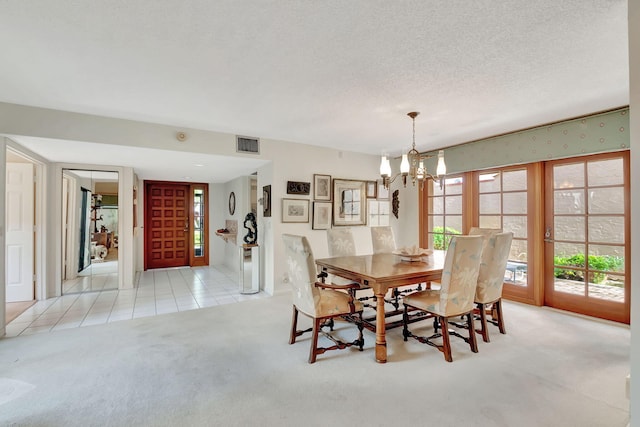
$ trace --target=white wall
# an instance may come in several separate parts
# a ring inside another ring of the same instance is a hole
[[[631,353],[630,362],[633,381],[631,383],[630,415],[636,422],[629,425],[639,425],[640,417],[640,341],[640,273],[632,267],[640,264],[640,215],[637,214],[640,210],[640,150],[640,25],[640,1],[628,1],[629,13],[628,21],[629,35],[630,93],[630,135],[631,157],[631,212],[637,212],[631,216],[631,227],[632,231],[631,240],[631,262],[632,268],[631,281]]]
[[[261,153],[256,158],[272,162],[260,167],[258,178],[258,189],[267,184],[272,184],[272,218],[262,218],[262,211],[258,208],[258,226],[265,243],[260,242],[263,268],[266,275],[263,281],[265,290],[271,294],[283,288],[284,267],[282,262],[284,249],[280,237],[283,233],[296,233],[308,236],[318,257],[328,256],[325,231],[311,230],[311,224],[281,224],[281,199],[286,196],[286,182],[290,180],[312,182],[314,173],[331,175],[335,178],[374,180],[378,178],[379,157],[266,139],[261,139]],[[192,129],[187,130],[190,136],[188,144],[176,144],[175,127],[31,107],[0,103],[0,133],[131,146],[235,156],[235,135]],[[238,249],[215,236],[215,229],[224,227],[224,219],[234,218],[239,222],[239,243],[243,236],[242,222],[249,208],[244,206],[248,184],[242,180],[233,180],[225,184],[210,184],[210,220],[211,264],[223,263],[234,265]],[[142,213],[144,204],[142,187],[138,181],[138,226],[133,230],[132,206],[134,177],[132,169],[109,166],[109,170],[122,170],[119,191],[122,197],[120,225],[120,251],[121,267],[126,271],[123,287],[133,283],[136,270],[140,270],[143,258],[143,218]],[[47,178],[48,207],[58,214],[47,216],[46,225],[52,236],[59,234],[61,186],[59,168],[50,168]],[[47,269],[46,280],[49,296],[56,295],[60,274],[58,265]],[[228,215],[228,198],[230,190],[237,193],[237,209],[233,216]],[[361,242],[371,242],[367,227],[354,227],[355,234]],[[59,253],[60,237],[52,238],[47,245],[47,254]],[[100,170],[97,166],[76,165],[86,169]],[[370,251],[366,246],[358,249],[363,253]],[[312,195],[306,197],[311,202]]]
[[[0,199],[0,260],[4,260],[6,255],[5,236],[5,223],[6,201],[5,193],[6,169],[6,154],[7,138],[0,138],[0,163],[2,165],[2,173],[0,173],[0,187],[3,195]],[[0,337],[4,336],[6,332],[5,315],[6,307],[6,293],[3,285],[3,289],[0,292]],[[2,283],[5,283],[6,272],[5,261],[0,261],[0,275],[3,279]]]
[[[282,198],[297,198],[310,200],[310,211],[312,211],[313,187],[309,196],[286,195],[286,181],[313,182],[313,174],[330,175],[334,178],[365,180],[374,180],[378,178],[379,164],[379,157],[298,144],[282,142],[276,143],[271,142],[262,146],[262,152],[273,161],[272,172],[272,216],[270,222],[271,228],[264,231],[273,239],[273,259],[265,259],[265,271],[273,270],[273,284],[265,282],[267,292],[271,293],[288,292],[289,288],[285,282],[284,247],[281,236],[288,233],[304,235],[308,238],[316,258],[328,257],[328,249],[325,230],[312,230],[311,223],[281,223]],[[370,253],[371,249],[369,228],[364,226],[352,227],[356,240],[360,243],[356,249],[361,253]],[[265,184],[260,175],[265,170],[260,170],[258,180],[259,190]],[[259,209],[260,223],[264,224],[265,222]]]

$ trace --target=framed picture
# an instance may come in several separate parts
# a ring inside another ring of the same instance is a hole
[[[314,174],[314,200],[329,201],[331,200],[331,175],[326,175]]]
[[[330,202],[319,202],[313,201],[313,214],[312,229],[317,230],[324,230],[329,229],[331,225],[332,203]]]
[[[292,199],[282,198],[282,223],[309,223],[309,200],[303,199]]]
[[[376,198],[377,196],[377,182],[375,181],[367,181],[366,186],[366,197],[369,198]]]
[[[287,194],[304,195],[310,195],[310,184],[311,183],[307,182],[287,181]]]
[[[263,216],[266,217],[271,217],[271,185],[266,185],[268,186],[263,186]]]
[[[377,183],[377,199],[380,200],[388,200],[389,198],[389,189],[385,188],[384,184],[382,180],[378,180]]]
[[[333,224],[339,226],[366,225],[366,181],[353,180],[333,179]]]

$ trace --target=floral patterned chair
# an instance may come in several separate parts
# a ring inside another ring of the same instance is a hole
[[[474,300],[480,267],[482,252],[483,236],[468,236],[454,235],[451,240],[445,258],[441,281],[441,287],[437,290],[427,290],[415,292],[404,297],[403,331],[404,341],[409,337],[414,338],[423,343],[437,347],[444,355],[446,361],[452,362],[450,335],[459,337],[469,344],[473,353],[478,351],[473,318]],[[408,330],[409,317],[408,313],[409,309],[422,311],[434,316],[434,334],[429,337],[423,337],[415,335]],[[467,319],[468,337],[463,336],[456,332],[448,330],[448,319],[465,315]],[[442,344],[436,344],[433,339],[442,337]],[[440,324],[441,333],[437,332]]]
[[[370,228],[372,241],[373,251],[374,254],[387,253],[391,253],[396,250],[396,245],[393,230],[390,226],[379,226]]]
[[[327,238],[329,253],[329,257],[337,257],[352,256],[356,255],[356,251],[354,238],[351,229],[347,227],[343,228],[333,228],[327,230]],[[361,290],[370,289],[370,287],[355,283],[348,279],[337,276],[330,276],[329,281],[336,285],[356,285],[353,290],[355,296],[355,290]],[[363,297],[359,300],[363,301],[369,299],[372,297]]]
[[[306,237],[286,234],[282,236],[285,246],[287,269],[291,285],[293,300],[293,313],[289,344],[294,344],[297,337],[307,332],[312,332],[311,344],[308,363],[315,363],[317,355],[329,350],[342,349],[355,345],[362,351],[364,346],[362,315],[363,305],[350,294],[336,289],[349,289],[358,285],[337,286],[332,284],[317,282],[315,262],[311,248]],[[356,323],[358,330],[358,336],[353,342],[343,342],[332,335],[321,331],[321,327],[327,321],[336,317],[343,317]],[[305,330],[297,330],[298,312],[300,312],[311,318],[314,326]],[[318,347],[318,337],[321,332],[336,345],[329,347]]]
[[[503,233],[495,233],[489,236],[483,249],[474,303],[480,316],[481,328],[478,332],[482,335],[484,342],[490,342],[487,326],[487,314],[491,314],[492,318],[491,323],[497,325],[501,334],[505,334],[506,332],[504,324],[502,306],[502,291],[507,263],[510,252],[513,232],[507,232]]]

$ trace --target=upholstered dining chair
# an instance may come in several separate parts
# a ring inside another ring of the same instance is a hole
[[[487,228],[475,227],[471,227],[469,233],[469,235],[481,235],[485,237],[502,232],[502,229]]]
[[[394,236],[393,229],[389,226],[378,226],[374,227],[370,227],[372,242],[373,252],[374,254],[387,253],[391,253],[396,250],[396,244]]]
[[[497,325],[501,334],[506,334],[505,330],[502,307],[502,292],[506,267],[510,252],[513,232],[505,232],[490,235],[487,239],[482,251],[482,256],[474,301],[476,305],[480,318],[481,328],[478,332],[482,335],[484,342],[490,342],[489,334],[487,326],[487,314],[490,313],[492,317],[491,323]]]
[[[388,226],[376,226],[370,228],[373,252],[374,254],[391,253],[397,249],[394,235],[392,227]],[[390,289],[391,300],[387,300],[385,301],[394,306],[397,311],[400,307],[399,298],[401,294],[423,289],[419,283],[417,289],[405,288],[401,290],[397,288]]]
[[[307,332],[312,332],[310,352],[308,362],[314,364],[318,355],[330,350],[342,349],[356,345],[361,352],[364,344],[362,315],[363,307],[362,303],[354,299],[350,293],[341,291],[336,289],[348,289],[354,285],[338,286],[327,283],[317,282],[315,262],[311,248],[305,236],[285,234],[283,238],[285,249],[287,268],[293,296],[293,313],[289,344],[294,344],[297,337]],[[330,334],[321,330],[322,325],[328,320],[332,320],[337,317],[343,317],[356,323],[358,331],[358,336],[353,342],[344,342]],[[305,330],[297,330],[298,312],[300,312],[311,318],[314,326]],[[320,332],[336,344],[329,347],[318,347],[318,339]]]
[[[478,235],[474,236],[454,235],[451,240],[446,254],[442,273],[440,289],[420,291],[404,296],[403,333],[405,342],[410,337],[414,338],[421,342],[435,347],[444,353],[445,361],[452,362],[450,335],[459,337],[469,344],[472,352],[478,352],[473,316],[474,301],[482,253],[483,237]],[[408,329],[409,318],[408,309],[424,311],[434,317],[434,334],[428,337],[417,336]],[[448,328],[448,319],[461,316],[465,316],[467,320],[468,338]],[[442,344],[437,344],[432,340],[442,337]],[[437,332],[439,324],[441,333]]]
[[[351,228],[347,227],[340,228],[327,229],[327,238],[329,254],[330,257],[335,257],[352,256],[356,255],[355,240]],[[350,285],[355,283],[348,279],[337,276],[329,276],[329,281],[334,284],[339,285]],[[359,284],[355,284],[358,286],[353,288],[354,295],[356,290],[370,289],[371,287]],[[364,297],[360,300],[366,300],[371,297]]]

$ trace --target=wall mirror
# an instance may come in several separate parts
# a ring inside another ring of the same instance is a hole
[[[333,224],[337,226],[366,225],[366,181],[338,179],[333,179]]]
[[[118,172],[74,169],[63,169],[62,174],[62,233],[62,294],[118,289]]]

